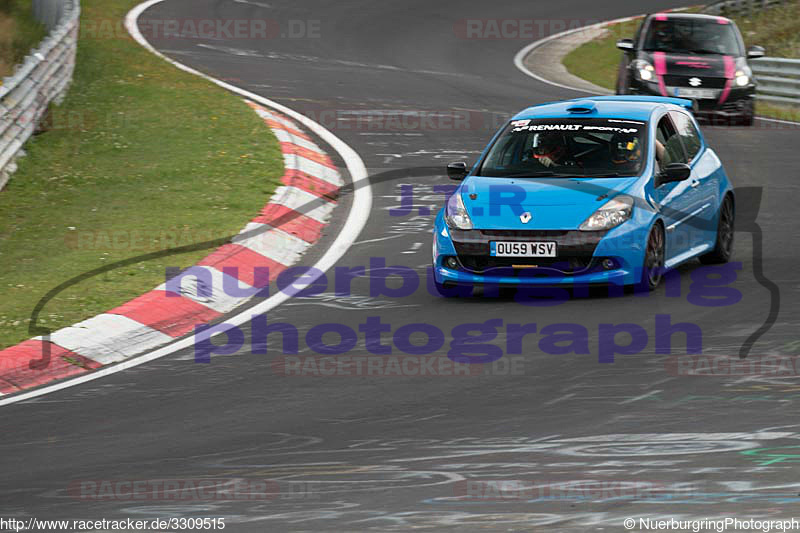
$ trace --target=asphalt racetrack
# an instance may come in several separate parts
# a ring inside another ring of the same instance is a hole
[[[230,531],[441,531],[624,531],[625,517],[799,519],[800,383],[795,376],[688,376],[671,360],[687,351],[685,334],[672,335],[672,356],[657,353],[657,314],[701,329],[703,354],[728,356],[797,355],[798,310],[797,153],[798,130],[758,120],[753,128],[703,128],[737,188],[747,188],[750,222],[742,219],[735,241],[736,278],[715,294],[695,272],[699,263],[685,265],[670,293],[664,286],[651,295],[588,296],[550,304],[493,297],[441,299],[426,290],[433,218],[444,197],[446,162],[475,159],[505,117],[531,104],[582,95],[535,81],[516,69],[512,58],[521,47],[559,27],[550,21],[534,39],[477,39],[460,32],[462,20],[527,19],[587,23],[681,5],[676,2],[602,2],[456,1],[167,0],[145,11],[143,19],[271,19],[291,35],[269,39],[161,37],[151,43],[164,54],[210,75],[279,102],[320,122],[360,153],[373,179],[374,202],[368,225],[338,266],[381,272],[382,264],[410,267],[423,282],[403,297],[370,296],[370,275],[353,279],[349,294],[336,294],[332,270],[323,294],[290,300],[268,314],[268,323],[288,323],[299,330],[299,355],[320,358],[305,339],[314,326],[334,323],[357,332],[357,344],[343,355],[368,356],[364,325],[378,317],[387,329],[383,342],[399,357],[402,340],[393,343],[391,334],[410,324],[425,323],[443,332],[445,355],[455,327],[494,320],[496,335],[485,342],[507,349],[509,324],[536,323],[539,330],[523,337],[520,354],[508,354],[476,375],[378,375],[367,376],[283,375],[280,336],[270,335],[269,354],[252,354],[252,326],[244,327],[244,345],[230,355],[212,355],[210,364],[198,364],[189,350],[101,379],[1,409],[0,484],[3,515],[60,519],[93,518],[224,517]],[[252,498],[86,498],[75,492],[82,480],[268,480],[269,491],[255,490]],[[607,365],[598,363],[603,325],[637,324],[647,333],[646,346]],[[585,329],[589,354],[565,353],[540,345],[542,329],[557,323]],[[334,235],[350,207],[345,197],[329,230]],[[324,249],[325,241],[304,260],[309,267]],[[401,201],[401,191],[413,191],[413,208]],[[703,294],[729,298],[713,306]]]

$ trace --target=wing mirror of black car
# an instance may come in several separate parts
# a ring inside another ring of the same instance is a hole
[[[459,181],[463,180],[468,174],[468,170],[466,162],[455,162],[447,165],[447,173],[448,177],[452,180]]]
[[[691,173],[691,167],[685,163],[671,163],[663,170],[659,176],[659,185],[667,183],[684,181],[684,180],[688,179]]]
[[[633,51],[634,47],[633,39],[626,38],[625,39],[621,39],[616,42],[616,47],[621,50],[627,52]]]
[[[747,48],[747,57],[751,59],[761,58],[765,56],[765,49],[760,46],[754,45]]]

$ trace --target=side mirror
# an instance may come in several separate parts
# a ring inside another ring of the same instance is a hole
[[[622,51],[629,52],[634,50],[634,44],[632,39],[627,38],[625,39],[621,39],[616,42],[616,47]]]
[[[684,181],[690,177],[691,171],[691,167],[685,163],[671,163],[663,170],[659,177],[659,185],[667,183]]]
[[[765,56],[765,49],[760,46],[754,45],[747,48],[747,58],[752,59],[760,58]]]
[[[468,175],[469,171],[465,162],[455,162],[447,165],[447,175],[451,180],[460,181],[464,179]]]

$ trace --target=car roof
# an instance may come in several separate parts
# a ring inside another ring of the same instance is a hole
[[[648,15],[648,18],[657,17],[665,17],[669,19],[703,19],[718,21],[722,20],[728,23],[734,23],[728,18],[722,16],[698,13],[670,12],[659,12]]]
[[[512,120],[546,118],[611,118],[647,121],[655,111],[666,107],[673,110],[680,108],[691,110],[692,101],[677,98],[621,95],[615,96],[592,97],[542,104],[527,108],[515,115]]]

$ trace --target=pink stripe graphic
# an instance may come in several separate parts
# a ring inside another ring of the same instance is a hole
[[[666,73],[666,57],[664,52],[654,52],[653,56],[654,60],[654,67],[658,82],[660,92],[664,96],[668,96],[666,86],[663,77]]]
[[[730,56],[723,56],[726,81],[725,86],[720,96],[719,100],[719,104],[723,104],[727,99],[731,90],[732,85],[735,72],[735,66],[734,59]]]

